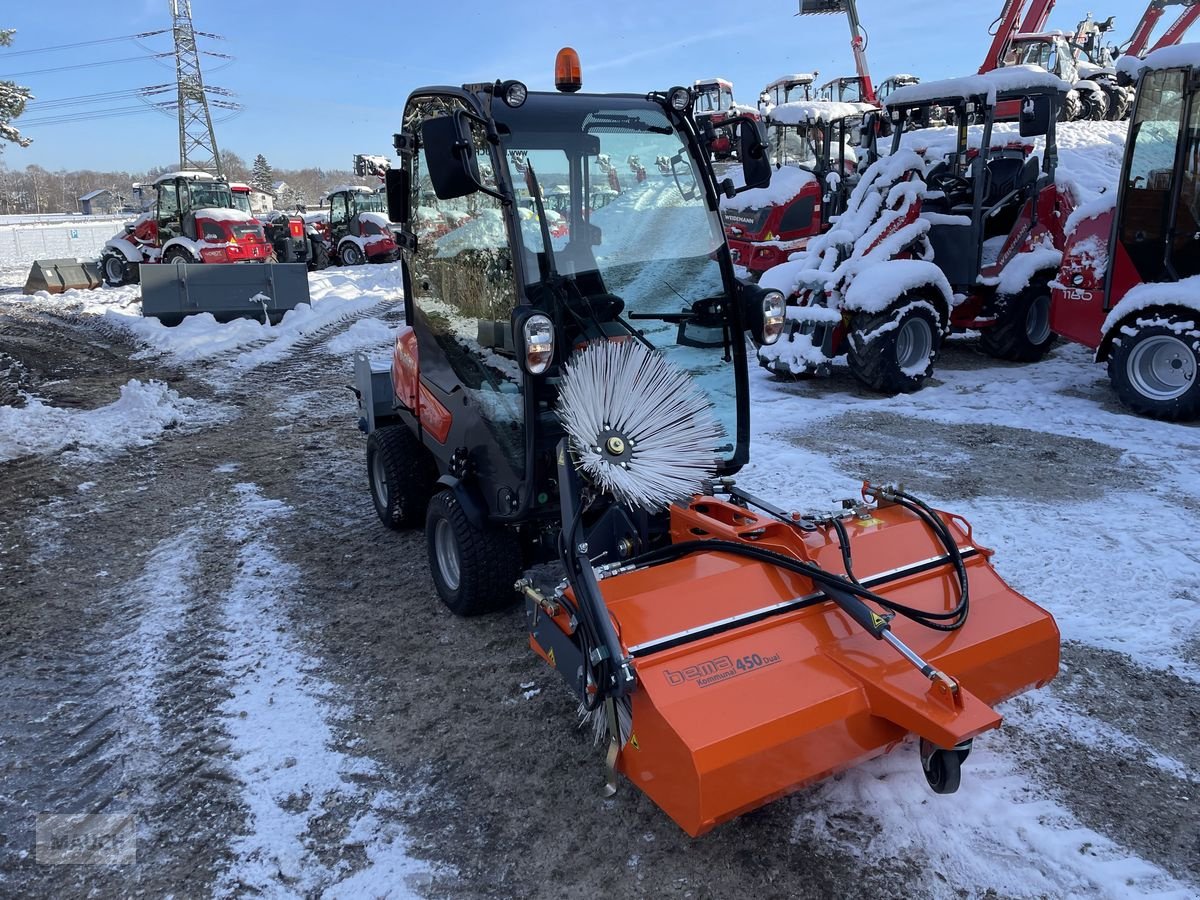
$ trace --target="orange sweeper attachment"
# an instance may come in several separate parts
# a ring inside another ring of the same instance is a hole
[[[696,122],[690,88],[622,95],[584,93],[577,55],[565,50],[556,67],[557,92],[536,92],[515,81],[421,88],[410,96],[395,144],[401,163],[388,171],[389,218],[400,226],[407,323],[397,338],[390,372],[358,360],[356,378],[374,507],[393,529],[424,524],[433,582],[453,612],[469,616],[511,604],[514,584],[524,601],[531,648],[564,677],[607,752],[609,791],[622,773],[692,835],[912,741],[929,785],[938,793],[954,792],[973,739],[1000,725],[997,702],[1049,682],[1057,671],[1060,638],[1052,616],[1004,584],[963,519],[931,508],[900,488],[864,486],[860,497],[824,512],[793,514],[742,490],[732,478],[750,458],[750,404],[746,333],[762,344],[777,340],[785,324],[782,294],[736,278],[720,217],[719,197],[770,184],[771,166],[760,122],[733,115],[719,125],[738,141],[742,185],[717,177],[710,162],[717,129]],[[612,159],[661,159],[662,178],[611,179]]]

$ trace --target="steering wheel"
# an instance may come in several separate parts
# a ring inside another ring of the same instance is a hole
[[[957,195],[966,195],[971,193],[972,185],[970,181],[964,177],[947,171],[934,173],[927,179],[927,183],[932,189],[942,191],[946,196],[948,200]]]

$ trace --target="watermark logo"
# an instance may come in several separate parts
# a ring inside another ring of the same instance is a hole
[[[35,855],[38,863],[48,865],[121,865],[135,862],[137,829],[134,817],[129,814],[38,814],[36,821]]]

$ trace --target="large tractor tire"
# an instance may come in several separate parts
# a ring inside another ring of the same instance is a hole
[[[340,264],[344,266],[351,266],[360,265],[367,262],[362,248],[352,241],[345,241],[338,250]]]
[[[1123,87],[1118,85],[1106,85],[1106,93],[1108,100],[1108,107],[1106,116],[1109,121],[1120,121],[1128,117],[1131,101],[1130,93]]]
[[[393,425],[377,429],[370,434],[367,443],[367,470],[372,499],[378,516],[383,524],[394,530],[418,527],[424,520],[428,502],[434,490],[437,476],[436,467],[428,451],[405,425]]]
[[[1200,348],[1200,329],[1184,327],[1189,321],[1177,316],[1154,316],[1143,314],[1132,325],[1133,335],[1127,334],[1128,326],[1122,327],[1116,339],[1108,363],[1108,372],[1115,391],[1123,404],[1139,414],[1167,421],[1189,421],[1200,418]]]
[[[1039,273],[1024,291],[1016,295],[996,297],[996,323],[981,331],[981,345],[985,352],[996,358],[1017,362],[1034,362],[1043,358],[1058,338],[1050,327],[1051,298],[1048,285],[1049,277],[1043,278]]]
[[[323,241],[310,239],[309,244],[311,250],[308,268],[314,271],[319,271],[329,267],[330,263],[330,256],[329,251]]]
[[[473,526],[452,491],[444,490],[435,494],[429,504],[426,520],[428,556],[435,588],[445,605],[456,615],[471,616],[496,611],[510,606],[518,597],[513,586],[521,573],[522,551],[514,532],[486,524],[481,528]]]
[[[881,313],[858,312],[851,321],[848,358],[851,371],[855,378],[871,390],[885,394],[910,393],[919,389],[930,375],[941,343],[942,329],[932,305],[922,297],[911,295],[902,298]]]
[[[162,259],[162,263],[187,264],[196,263],[195,259],[189,251],[182,247],[176,246],[170,248],[164,252]]]
[[[100,261],[100,268],[104,282],[109,286],[118,287],[136,281],[133,276],[136,271],[136,264],[130,262],[119,252],[111,251],[103,254]]]
[[[1102,90],[1084,90],[1079,92],[1081,107],[1079,118],[1084,120],[1097,121],[1102,121],[1107,118],[1109,102],[1108,95]]]
[[[1083,110],[1082,102],[1078,91],[1072,90],[1066,94],[1066,98],[1060,108],[1059,121],[1076,121],[1081,118]]]

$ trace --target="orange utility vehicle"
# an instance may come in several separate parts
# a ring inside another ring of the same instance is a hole
[[[737,281],[718,213],[718,197],[736,188],[716,178],[685,87],[640,94],[581,94],[577,56],[560,52],[556,92],[533,92],[513,81],[418,89],[409,97],[395,143],[401,162],[387,176],[390,219],[400,224],[407,322],[397,338],[390,367],[355,361],[370,490],[380,519],[392,529],[424,526],[434,589],[455,614],[479,614],[523,600],[532,651],[562,675],[608,746],[608,790],[622,772],[692,836],[861,762],[915,742],[914,762],[937,793],[954,792],[973,739],[999,725],[998,701],[1049,682],[1058,670],[1059,636],[1052,616],[1004,584],[968,524],[897,489],[864,486],[860,498],[811,515],[791,512],[743,491],[731,478],[749,460],[750,410],[745,331],[769,343],[784,324],[780,293]],[[590,174],[599,155],[628,155],[632,147],[644,159],[670,159],[670,174],[622,192],[602,209],[590,208]],[[761,125],[743,117],[736,124],[744,184],[761,188],[771,177]],[[471,226],[433,239],[415,228],[465,198],[475,203]],[[543,183],[567,185],[567,232],[555,238],[543,210]],[[517,196],[529,196],[537,214],[525,215]]]

